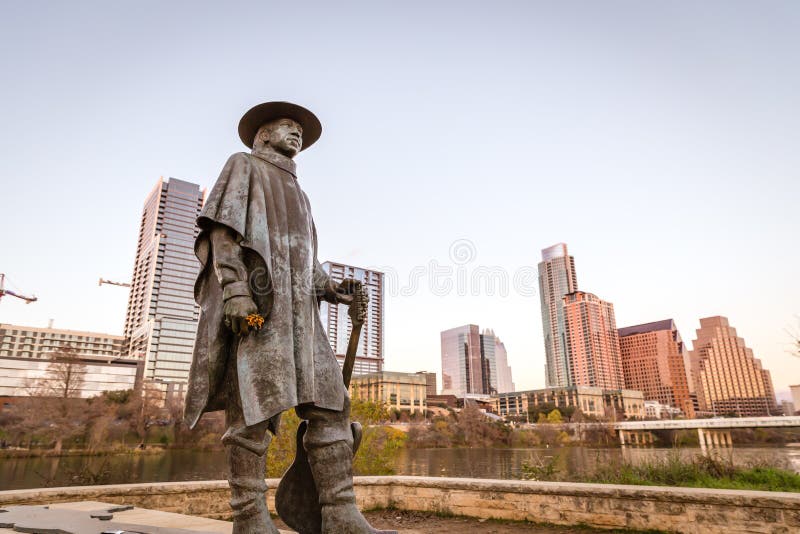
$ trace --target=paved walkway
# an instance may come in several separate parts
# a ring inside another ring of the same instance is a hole
[[[123,524],[128,528],[132,525],[144,532],[151,532],[148,527],[155,527],[152,532],[159,532],[163,529],[179,529],[183,532],[190,531],[218,534],[231,534],[232,526],[230,522],[213,520],[194,516],[137,508],[113,513],[113,518],[109,521],[90,520],[78,527],[68,524],[72,522],[78,524],[66,515],[62,521],[67,524],[58,525],[63,531],[78,534],[99,534],[111,527],[112,523]],[[88,518],[90,512],[112,508],[116,505],[94,501],[83,501],[70,503],[61,503],[49,505],[49,509],[56,514],[60,512],[85,512]],[[15,533],[12,529],[0,528],[0,534]],[[0,514],[0,523],[3,519],[4,514]],[[43,530],[43,532],[54,532],[51,530]]]
[[[49,507],[55,517],[60,512],[63,517],[62,521],[70,522],[69,514],[77,512],[86,512],[86,525],[73,530],[69,524],[58,525],[66,531],[81,534],[100,534],[114,523],[123,524],[128,528],[135,526],[137,531],[158,533],[165,532],[190,531],[217,534],[231,534],[233,523],[199,517],[139,508],[115,512],[111,521],[101,521],[89,518],[87,513],[110,509],[116,505],[93,501],[54,504]],[[496,534],[516,534],[520,533],[535,534],[583,534],[597,532],[609,533],[614,531],[548,526],[536,526],[519,522],[509,522],[463,518],[447,518],[428,513],[383,510],[370,512],[365,514],[374,527],[386,529],[396,529],[402,534],[453,534],[454,532]],[[0,527],[0,534],[14,534],[13,530]],[[285,528],[280,520],[276,520],[277,526]],[[288,530],[281,530],[281,534],[293,534]],[[0,513],[0,524],[3,519]]]

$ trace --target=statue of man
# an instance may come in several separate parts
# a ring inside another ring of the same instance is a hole
[[[308,199],[298,181],[294,157],[321,137],[321,123],[311,111],[288,102],[268,102],[254,107],[245,114],[239,124],[239,137],[253,151],[231,155],[211,192],[197,222],[201,230],[194,247],[202,267],[195,286],[195,296],[201,310],[184,412],[188,426],[193,427],[205,411],[225,410],[227,429],[222,438],[227,453],[235,534],[278,534],[265,504],[265,456],[272,435],[277,431],[281,412],[294,407],[300,417],[309,421],[303,443],[319,496],[323,533],[376,533],[356,508],[352,477],[353,437],[349,421],[350,403],[339,366],[328,341],[319,316],[319,300],[350,305],[352,297],[339,291],[317,260],[316,233]],[[261,328],[258,315],[265,319]]]

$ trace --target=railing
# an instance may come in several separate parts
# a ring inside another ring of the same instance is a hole
[[[613,423],[614,430],[647,430],[670,429],[723,429],[769,427],[800,427],[800,416],[783,416],[779,417],[761,417],[694,419],[678,420],[634,421]]]

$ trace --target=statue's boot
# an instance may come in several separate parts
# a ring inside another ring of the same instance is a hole
[[[231,490],[231,499],[230,503],[233,513],[233,534],[280,534],[271,519],[266,503],[267,486],[265,481],[266,453],[271,438],[270,434],[261,432],[262,439],[257,440],[247,436],[249,428],[229,429],[221,439],[225,445],[228,458],[229,474],[228,479]]]
[[[334,412],[318,409],[311,410],[308,429],[303,440],[309,463],[318,492],[322,519],[321,534],[396,534],[396,531],[384,531],[375,529],[370,525],[357,508],[353,483],[353,435],[349,422],[349,399],[346,399],[343,412]]]

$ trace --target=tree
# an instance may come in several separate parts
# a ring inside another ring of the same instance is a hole
[[[296,454],[297,429],[301,420],[296,414],[294,409],[290,409],[282,414],[278,431],[271,441],[268,449],[266,466],[267,472],[267,477],[273,478],[282,476],[293,462]]]
[[[52,353],[43,377],[33,380],[29,385],[29,394],[31,398],[17,406],[22,418],[18,429],[30,436],[36,435],[51,442],[55,441],[54,452],[58,453],[62,450],[63,441],[82,433],[89,418],[85,400],[79,397],[85,380],[86,366],[75,349],[70,345],[65,345]]]
[[[61,348],[51,354],[50,363],[46,369],[44,377],[33,381],[31,388],[31,396],[40,396],[64,398],[74,398],[79,397],[85,380],[85,375],[87,367],[73,347],[68,345]]]
[[[30,448],[35,442],[53,444],[54,453],[59,453],[62,449],[63,443],[68,440],[84,433],[89,416],[86,399],[64,399],[57,397],[27,397],[14,404],[13,411],[16,420],[9,428],[10,433],[16,434],[19,442],[26,438]]]
[[[578,408],[573,408],[573,413],[569,417],[570,423],[580,423],[588,420],[586,415]]]
[[[355,399],[351,403],[351,419],[362,424],[362,439],[360,447],[354,459],[354,471],[360,475],[389,475],[394,473],[394,462],[406,439],[406,434],[391,427],[379,425],[391,418],[384,404]],[[399,416],[392,414],[397,420],[402,419],[406,412],[398,412]]]
[[[382,404],[356,399],[351,400],[351,419],[362,424],[362,438],[360,447],[354,459],[354,471],[360,475],[384,475],[393,474],[396,458],[406,439],[405,433],[390,427],[379,425],[389,419],[389,414]],[[267,477],[278,477],[284,474],[295,459],[296,451],[296,435],[300,420],[293,409],[282,414],[278,433],[271,440],[267,455]]]
[[[555,404],[550,402],[531,406],[529,406],[528,419],[530,421],[537,421],[538,423],[540,413],[546,415],[551,411],[556,408]]]
[[[154,425],[160,418],[166,418],[166,410],[160,406],[162,399],[162,394],[157,384],[145,381],[139,390],[134,391],[125,403],[118,408],[118,417],[128,422],[129,427],[139,438],[140,446],[145,446],[147,439],[148,429]]]
[[[395,473],[395,461],[407,438],[404,432],[388,426],[371,426],[363,429],[363,435],[360,447],[355,456],[353,467],[356,474],[361,475],[391,475]]]
[[[563,419],[561,413],[558,409],[554,409],[548,414],[547,418],[547,422],[555,424],[559,424],[563,423]]]
[[[364,426],[373,425],[390,420],[390,415],[384,404],[357,399],[351,399],[351,420],[360,422]]]
[[[547,424],[548,422],[547,416],[543,412],[539,412],[537,422],[537,424]]]
[[[573,417],[576,413],[577,409],[575,406],[564,406],[559,408],[559,410],[564,419],[570,422],[577,422],[573,421]]]

